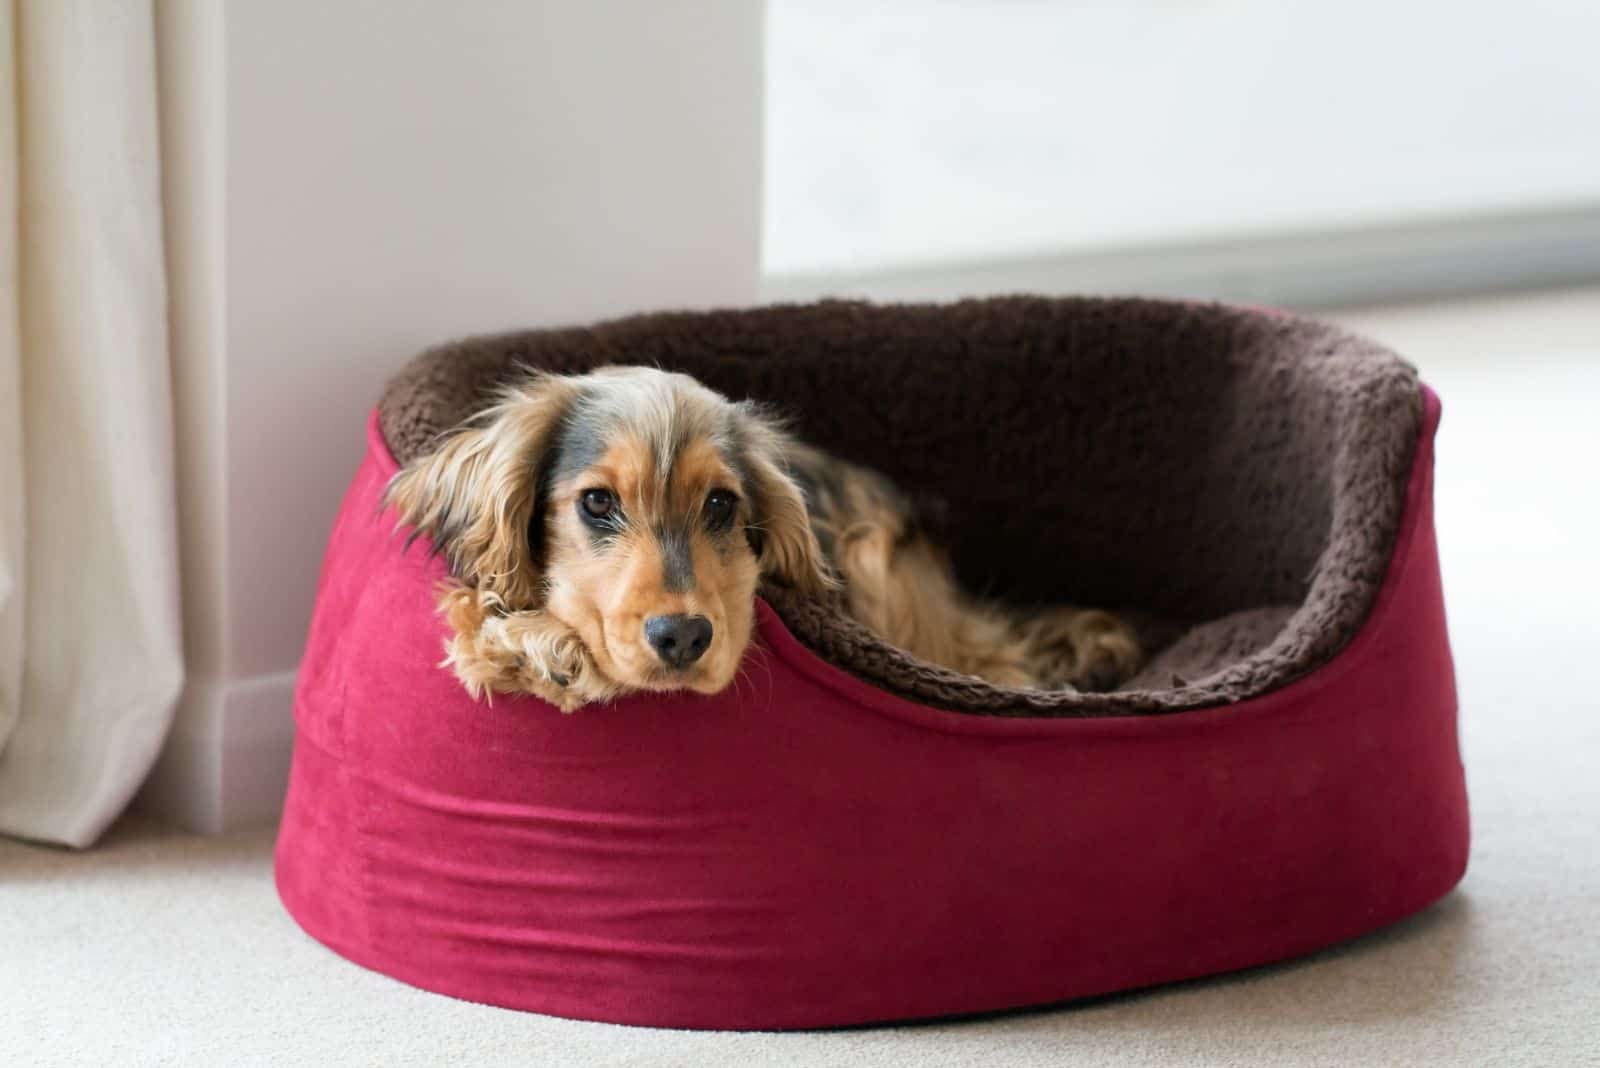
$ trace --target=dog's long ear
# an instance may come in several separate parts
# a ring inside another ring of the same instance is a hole
[[[466,585],[496,593],[510,610],[536,608],[542,599],[541,569],[534,542],[543,533],[534,526],[542,522],[541,481],[561,422],[576,390],[569,379],[542,375],[503,393],[500,400],[425,456],[413,460],[389,482],[383,502],[397,511],[401,522],[414,528],[412,537],[427,536],[446,558],[455,577]]]
[[[838,586],[812,527],[802,491],[788,471],[785,459],[793,443],[777,422],[752,404],[739,404],[740,467],[753,515],[751,533],[763,576],[808,596],[821,596]]]

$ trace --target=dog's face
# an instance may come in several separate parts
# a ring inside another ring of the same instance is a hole
[[[627,366],[576,377],[540,376],[504,394],[498,404],[395,477],[388,500],[446,555],[458,580],[487,594],[503,612],[543,610],[577,633],[599,670],[622,688],[718,692],[732,682],[751,636],[754,592],[762,575],[812,594],[831,584],[799,490],[784,469],[785,436],[770,420],[748,404],[735,404],[689,377]]]

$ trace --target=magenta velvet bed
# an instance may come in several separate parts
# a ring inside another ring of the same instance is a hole
[[[438,664],[442,631],[429,594],[445,566],[418,546],[406,553],[378,497],[397,464],[375,414],[363,460],[333,530],[296,698],[298,737],[276,860],[281,899],[307,933],[353,961],[419,987],[475,1001],[597,1021],[693,1028],[804,1028],[966,1013],[1054,1002],[1242,968],[1309,952],[1409,916],[1447,892],[1464,873],[1468,848],[1467,808],[1456,738],[1456,704],[1433,529],[1432,480],[1439,401],[1423,389],[1373,596],[1348,637],[1311,669],[1245,697],[1204,698],[1194,707],[987,715],[913,698],[919,691],[828,662],[764,600],[744,682],[717,697],[642,695],[565,717],[533,698],[474,702]]]

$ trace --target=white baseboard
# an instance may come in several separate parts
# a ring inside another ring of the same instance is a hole
[[[229,691],[223,739],[220,803],[223,830],[276,822],[282,810],[294,740],[293,695],[298,671],[292,670],[232,684]]]
[[[1600,204],[1525,213],[1441,219],[1399,225],[1247,236],[1231,239],[886,270],[855,274],[771,276],[762,283],[764,299],[795,302],[831,296],[900,301],[924,301],[1012,293],[1079,294],[1138,294],[1303,308],[1331,307],[1572,283],[1600,278]]]
[[[172,730],[155,768],[135,803],[137,808],[190,830],[212,834],[272,823],[278,818],[286,786],[294,735],[292,704],[296,670],[225,682],[198,680],[186,689]]]
[[[220,781],[221,777],[220,742],[224,686],[215,682],[190,680],[185,686],[173,723],[155,766],[133,802],[133,807],[188,830],[217,834],[221,829]]]

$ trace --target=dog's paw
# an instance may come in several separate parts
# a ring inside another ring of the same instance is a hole
[[[531,680],[525,684],[523,692],[539,697],[565,714],[569,714],[592,702],[580,692],[566,685],[539,680]]]
[[[566,713],[586,705],[611,699],[618,690],[599,670],[576,632],[542,612],[514,612],[483,617],[474,633],[458,633],[447,642],[444,665],[452,668],[459,681],[474,697],[491,702],[495,693],[536,695]]]
[[[532,671],[525,684],[526,691],[541,697],[564,713],[571,713],[585,706],[609,701],[617,692],[616,688],[601,676],[586,652],[580,646],[578,651],[555,664],[549,664]]]
[[[1039,683],[1043,688],[1094,691],[1110,690],[1132,676],[1141,664],[1143,656],[1136,634],[1125,622],[1110,613],[1097,610],[1062,609],[1034,619],[1028,629],[1030,656]]]
[[[1101,691],[1110,690],[1132,676],[1143,662],[1141,648],[1131,628],[1121,621],[1104,613],[1094,613],[1105,618],[1094,623],[1074,642],[1075,664],[1070,683],[1080,690]]]
[[[541,623],[534,625],[523,625],[516,628],[515,639],[520,648],[522,674],[531,681],[564,689],[572,686],[593,670],[592,662],[577,633],[563,626]]]
[[[520,648],[520,672],[522,687],[569,713],[585,705],[609,700],[616,692],[616,687],[600,671],[577,633],[547,616],[540,615],[514,627]]]

